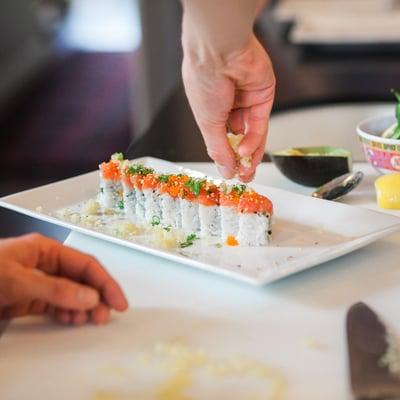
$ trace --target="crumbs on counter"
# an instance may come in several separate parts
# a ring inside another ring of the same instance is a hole
[[[113,391],[97,391],[92,398],[92,400],[122,400],[123,396],[123,394]]]
[[[304,339],[304,344],[307,348],[317,350],[321,350],[326,349],[326,347],[320,340],[313,336],[309,336]]]
[[[379,365],[388,369],[391,374],[399,378],[400,378],[400,338],[392,332],[389,332],[386,337],[387,345],[387,349],[385,353],[379,361]]]
[[[265,389],[260,393],[248,393],[247,398],[262,398],[279,400],[283,398],[286,387],[286,380],[281,371],[265,364],[239,356],[235,356],[231,358],[223,359],[214,358],[202,349],[194,349],[178,341],[166,343],[157,343],[155,350],[155,354],[161,358],[163,367],[173,373],[169,379],[158,388],[159,400],[167,400],[188,399],[187,392],[191,387],[193,383],[195,373],[205,372],[209,376],[215,379],[219,379],[223,377],[234,377],[236,381],[241,378],[250,377],[257,378],[265,383]],[[192,396],[191,399],[196,400]]]

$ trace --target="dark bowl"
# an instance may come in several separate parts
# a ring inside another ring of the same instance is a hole
[[[293,148],[281,151],[275,152],[271,154],[272,160],[279,170],[289,179],[301,185],[312,187],[318,187],[335,178],[351,171],[352,167],[351,153],[347,149],[327,146],[315,147]]]

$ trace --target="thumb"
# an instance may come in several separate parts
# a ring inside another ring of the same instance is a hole
[[[199,124],[206,146],[208,154],[212,160],[216,163],[220,173],[224,178],[229,179],[233,178],[236,173],[236,159],[233,150],[228,141],[226,128],[225,124],[218,125],[209,123],[205,124]]]
[[[13,266],[8,277],[9,285],[8,283],[9,290],[5,287],[6,298],[9,305],[19,302],[25,301],[40,300],[57,307],[73,310],[88,310],[97,306],[100,301],[99,293],[94,289],[67,279],[47,275],[39,270]]]

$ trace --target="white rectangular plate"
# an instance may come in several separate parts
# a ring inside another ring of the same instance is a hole
[[[220,249],[200,239],[191,247],[185,249],[165,250],[133,240],[127,240],[56,218],[54,213],[61,208],[68,207],[96,196],[99,188],[98,171],[1,198],[0,205],[15,211],[89,235],[190,266],[231,277],[255,285],[263,285],[351,252],[400,229],[400,218],[364,209],[296,194],[275,188],[258,185],[253,185],[254,189],[270,198],[274,205],[274,209],[272,242],[270,246],[253,248],[224,246]],[[169,162],[149,157],[134,160],[152,167],[157,171],[167,173],[177,173],[182,172],[196,176],[205,176],[199,172],[185,169]]]

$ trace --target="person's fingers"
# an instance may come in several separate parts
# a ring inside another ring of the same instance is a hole
[[[72,314],[72,318],[71,320],[72,324],[77,325],[82,325],[86,323],[88,319],[88,312],[84,311],[72,311],[71,314]]]
[[[128,308],[128,304],[127,300],[118,284],[96,259],[90,256],[81,253],[73,249],[63,246],[60,249],[59,257],[60,271],[62,275],[67,276],[73,279],[81,281],[96,289],[101,293],[101,297],[104,302],[117,311],[123,311]]]
[[[36,238],[42,236],[38,234],[27,234],[22,236],[9,238],[0,240],[0,250],[2,258],[6,258],[11,259],[16,262],[28,268],[33,268],[37,265],[39,257],[39,250],[37,245],[35,242]]]
[[[216,163],[220,173],[224,178],[229,179],[234,178],[236,171],[236,161],[234,153],[228,141],[226,127],[225,125],[213,124],[208,123],[204,124],[199,123],[200,129],[204,138],[208,154],[212,160]]]
[[[113,308],[119,311],[123,311],[128,308],[128,303],[119,285],[94,257],[88,255],[63,245],[55,240],[40,236],[35,236],[34,238],[40,250],[39,268],[49,273],[63,276],[88,285],[99,291],[103,300]]]
[[[228,125],[232,133],[237,133],[235,134],[244,133],[245,129],[243,118],[243,110],[239,108],[234,110],[230,112],[228,120]]]
[[[73,282],[64,278],[53,277],[34,269],[25,268],[9,260],[8,267],[3,271],[2,278],[3,295],[9,305],[38,300],[60,307],[68,309],[88,310],[94,308],[99,302],[99,295],[97,291],[87,286]]]
[[[10,315],[11,307],[9,306],[2,306],[0,309],[0,321],[4,320],[11,319]]]
[[[234,109],[244,108],[248,108],[256,105],[263,104],[270,101],[271,94],[271,90],[269,87],[257,90],[237,90],[235,94]]]
[[[242,182],[246,184],[251,182],[254,178],[256,173],[254,170],[252,173],[244,175],[239,176],[239,180]]]
[[[55,320],[59,323],[63,325],[68,325],[71,323],[72,319],[72,314],[69,310],[59,309],[61,308],[56,308],[54,311],[53,316]]]
[[[260,147],[267,134],[268,121],[270,109],[270,104],[264,103],[245,109],[244,110],[244,121],[246,128],[246,133],[244,138],[239,146],[238,150],[239,154],[243,157],[252,156],[256,149]]]
[[[32,301],[25,301],[19,302],[3,308],[1,314],[0,319],[9,319],[31,315],[43,315],[47,310],[47,303],[41,301],[36,300]]]
[[[4,307],[2,311],[1,318],[2,319],[10,319],[24,316],[28,315],[30,303],[28,302],[19,302],[7,307]]]
[[[28,314],[29,313],[31,315],[41,315],[46,313],[48,309],[48,306],[46,302],[39,300],[33,300],[30,305]]]
[[[261,163],[265,153],[265,149],[266,139],[265,137],[264,139],[260,146],[255,152],[252,157],[251,165],[250,168],[247,168],[241,165],[240,164],[239,171],[239,179],[244,182],[247,183],[253,180],[255,175],[255,173],[257,166]]]
[[[100,303],[97,307],[90,312],[90,318],[91,322],[97,325],[105,324],[109,321],[110,313],[110,309],[104,304]]]

